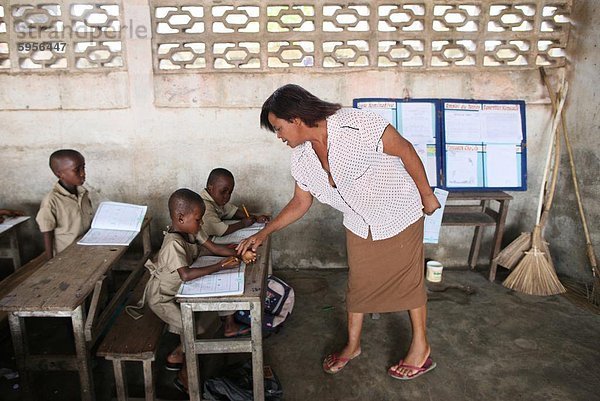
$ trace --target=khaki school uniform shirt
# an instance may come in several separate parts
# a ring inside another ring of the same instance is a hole
[[[40,209],[36,217],[36,221],[38,224],[41,232],[54,231],[54,254],[59,253],[75,241],[80,236],[89,230],[93,217],[93,211],[92,206],[87,189],[82,186],[77,187],[77,196],[70,193],[57,182],[50,193],[45,196],[41,203]]]
[[[203,230],[210,236],[222,236],[229,226],[223,220],[228,219],[232,219],[239,208],[230,203],[228,203],[221,207],[217,204],[205,188],[200,195],[204,201],[206,208],[203,218]]]
[[[156,315],[169,325],[169,331],[176,333],[181,333],[182,327],[181,311],[175,300],[175,296],[181,286],[182,281],[177,270],[182,267],[190,266],[199,255],[200,245],[193,235],[167,232],[155,262],[148,260],[145,265],[151,273],[151,277],[147,285],[146,294],[148,304]],[[208,238],[201,230],[198,237]]]

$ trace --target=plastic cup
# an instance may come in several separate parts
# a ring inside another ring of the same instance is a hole
[[[443,266],[440,262],[433,260],[427,262],[427,268],[426,279],[431,282],[435,282],[437,283],[442,281],[442,276]]]

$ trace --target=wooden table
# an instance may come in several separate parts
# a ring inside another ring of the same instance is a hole
[[[106,277],[128,248],[127,246],[84,246],[74,243],[52,259],[48,261],[37,271],[0,300],[0,309],[9,312],[9,323],[24,399],[32,399],[32,391],[29,370],[75,370],[79,372],[82,400],[90,401],[95,399],[91,367],[91,356],[90,349],[109,322],[114,312],[144,271],[143,265],[151,251],[150,234],[150,218],[146,218],[141,229],[144,255],[139,259],[123,285],[115,291],[110,300],[104,308],[99,307],[100,295],[106,291]],[[59,317],[71,319],[76,351],[75,355],[31,355],[28,348],[25,319],[35,317]]]
[[[270,244],[270,236],[258,250],[256,262],[246,267],[245,274],[245,289],[243,295],[206,298],[178,298],[181,307],[183,324],[183,336],[188,374],[188,386],[190,401],[200,401],[200,381],[197,354],[232,353],[248,352],[252,353],[253,386],[254,400],[264,401],[263,362],[262,335],[262,313],[264,305],[266,274],[269,266]],[[213,311],[235,311],[238,310],[249,310],[251,319],[251,338],[233,338],[200,340],[196,339],[196,332],[194,312]]]
[[[489,280],[494,281],[496,273],[497,265],[493,260],[499,253],[505,226],[509,203],[514,197],[502,191],[486,192],[473,192],[451,192],[448,197],[448,202],[445,207],[442,223],[442,225],[457,226],[475,226],[474,234],[468,259],[469,268],[474,269],[477,263],[483,233],[483,229],[487,226],[495,226],[494,234],[490,256],[490,265]],[[499,205],[497,211],[491,208],[491,202],[495,202]],[[450,204],[455,201],[461,201],[460,205]],[[476,205],[470,204],[474,201],[478,203]]]
[[[13,267],[15,271],[21,266],[21,262],[19,245],[18,236],[17,230],[18,226],[28,220],[20,221],[7,229],[3,231],[3,227],[0,227],[0,238],[8,237],[9,242],[7,247],[0,248],[0,258],[7,259],[12,259]],[[5,220],[5,223],[9,221],[10,220]],[[29,219],[29,216],[26,217]]]

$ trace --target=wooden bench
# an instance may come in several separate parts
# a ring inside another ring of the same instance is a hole
[[[513,200],[512,196],[502,191],[484,192],[450,192],[448,199],[448,203],[445,208],[442,223],[442,225],[451,226],[475,227],[473,238],[468,259],[468,264],[471,269],[475,268],[477,263],[483,234],[483,229],[488,226],[495,227],[490,254],[490,265],[489,280],[493,282],[496,275],[497,264],[493,260],[499,253],[505,226],[510,200]],[[494,201],[498,203],[498,210],[493,210],[490,203]],[[453,201],[458,201],[464,204],[454,205],[450,203]],[[466,204],[474,201],[478,203],[476,205]]]
[[[43,253],[28,262],[28,263],[20,267],[14,272],[1,281],[0,282],[0,299],[1,299],[15,288],[26,279],[39,269],[47,260],[45,253]],[[0,311],[0,325],[4,325],[7,320],[8,312],[4,311]]]
[[[144,375],[145,395],[145,400],[155,400],[154,377],[153,361],[155,360],[159,342],[164,330],[165,323],[156,316],[146,304],[143,311],[143,316],[136,321],[123,310],[117,318],[99,347],[97,355],[112,361],[114,370],[117,395],[119,401],[128,400],[128,395],[124,362],[129,361],[135,361],[142,362]],[[134,304],[141,299],[147,282],[150,276],[147,270],[134,289],[128,304]]]

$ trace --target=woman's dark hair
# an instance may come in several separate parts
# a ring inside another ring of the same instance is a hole
[[[275,90],[264,103],[261,110],[260,121],[261,127],[274,132],[274,129],[268,119],[269,113],[273,113],[276,117],[290,122],[295,118],[299,118],[309,127],[315,127],[318,121],[322,120],[333,114],[342,107],[340,104],[327,102],[320,99],[298,85],[288,84]]]

